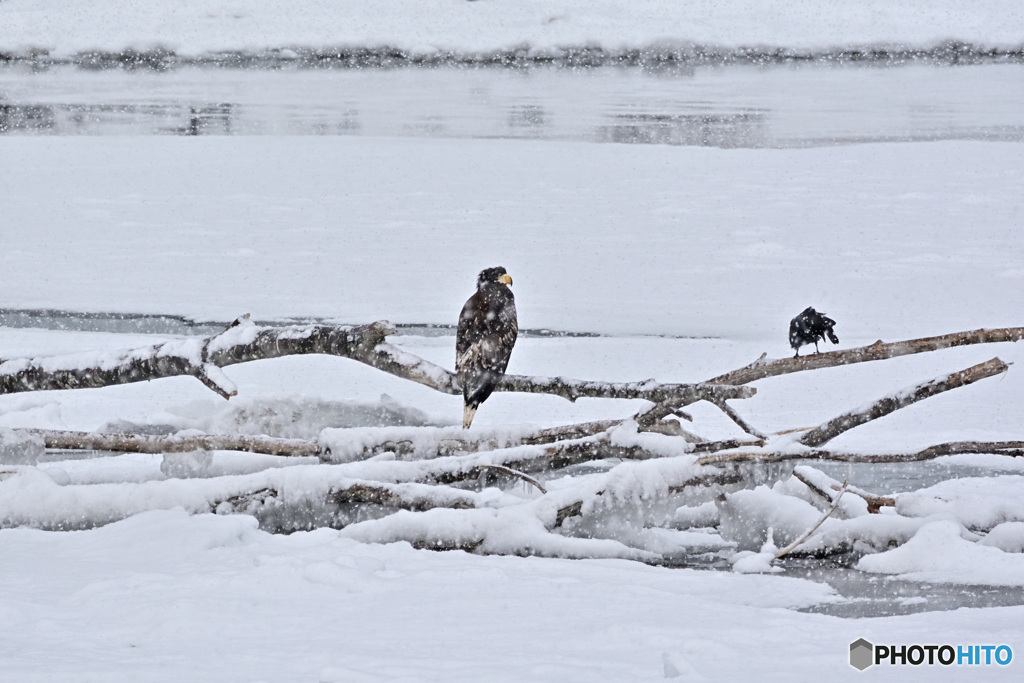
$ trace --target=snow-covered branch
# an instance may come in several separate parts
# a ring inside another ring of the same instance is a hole
[[[897,357],[975,344],[1014,342],[1024,340],[1024,327],[980,329],[937,336],[885,343],[880,340],[868,346],[778,359],[769,359],[766,354],[746,366],[717,376],[705,381],[705,385],[720,386],[724,385],[739,386],[770,377],[798,372],[878,360],[885,360]],[[664,401],[640,412],[633,418],[645,429],[682,406],[671,401]],[[723,401],[713,401],[745,431],[754,435],[761,434],[758,430],[745,422]]]
[[[54,357],[11,359],[0,362],[0,395],[28,391],[92,388],[177,376],[194,376],[226,399],[238,391],[220,369],[234,364],[294,355],[321,354],[348,358],[364,363],[384,372],[419,383],[446,394],[458,395],[461,391],[454,373],[385,342],[385,338],[397,329],[385,320],[355,327],[324,325],[260,328],[244,317],[232,323],[224,332],[207,338],[175,340],[148,347],[109,353],[83,353]],[[756,390],[749,387],[713,386],[705,384],[662,384],[652,380],[624,383],[581,380],[559,377],[533,377],[508,375],[497,387],[498,391],[552,394],[574,401],[581,397],[644,399],[658,403],[668,401],[680,407],[701,400],[717,401],[754,396]]]
[[[842,433],[924,399],[946,391],[970,384],[979,380],[1005,372],[1009,367],[997,357],[964,370],[931,380],[896,394],[884,397],[868,406],[841,415],[813,429],[802,436],[799,440],[802,445],[813,447],[821,446]]]
[[[264,436],[220,435],[175,435],[163,436],[132,434],[115,434],[54,430],[19,429],[14,431],[41,439],[46,448],[68,450],[92,450],[116,452],[155,453],[177,453],[201,450],[222,450],[286,456],[318,456],[321,450],[317,442],[303,439],[289,439]]]
[[[744,367],[709,379],[706,383],[717,385],[742,385],[764,378],[797,372],[864,362],[882,360],[903,356],[974,344],[1016,342],[1024,339],[1024,327],[981,329],[937,336],[885,343],[880,340],[863,347],[825,352],[793,358],[769,359],[764,356]]]
[[[915,452],[861,453],[837,451],[825,449],[797,449],[773,450],[769,448],[754,450],[738,450],[703,456],[698,460],[698,464],[705,465],[745,462],[759,462],[770,463],[797,460],[821,460],[835,462],[858,463],[901,463],[931,460],[939,457],[964,453],[1001,455],[1011,457],[1024,457],[1024,441],[974,442],[961,442],[937,444]]]
[[[579,380],[561,377],[550,378],[506,375],[495,390],[502,391],[554,394],[572,401],[582,397],[616,398],[623,399],[645,399],[656,403],[671,402],[674,406],[681,407],[702,400],[717,402],[737,398],[750,398],[757,392],[750,387],[718,386],[704,383],[692,384],[661,384],[652,380],[625,383]]]
[[[0,362],[0,394],[30,391],[93,388],[178,376],[195,376],[224,396],[232,395],[234,389],[218,369],[234,364],[293,355],[322,354],[349,358],[449,394],[460,393],[452,374],[443,369],[383,343],[384,338],[396,330],[389,322],[378,322],[356,327],[321,325],[262,328],[241,317],[220,334],[209,337],[174,340],[151,346],[116,352],[88,352],[52,357],[11,359]]]

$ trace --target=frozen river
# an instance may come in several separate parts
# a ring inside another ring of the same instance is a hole
[[[869,142],[964,141],[1024,142],[1024,64],[875,66],[791,65],[679,68],[565,68],[229,69],[182,67],[164,71],[0,66],[0,132],[26,175],[12,174],[8,213],[43,236],[11,237],[6,303],[0,310],[0,327],[128,334],[214,334],[224,323],[192,323],[201,302],[230,294],[223,307],[231,311],[261,310],[312,317],[325,309],[314,296],[326,283],[331,295],[351,289],[345,274],[375,271],[396,250],[412,255],[398,262],[437,288],[442,268],[418,271],[427,234],[456,235],[468,197],[479,203],[480,223],[516,228],[513,250],[534,289],[533,326],[547,325],[567,310],[577,312],[556,328],[571,333],[594,329],[590,309],[635,330],[643,294],[672,284],[684,293],[714,287],[713,304],[701,309],[699,296],[674,300],[680,319],[744,320],[743,328],[772,330],[763,320],[782,320],[771,353],[785,353],[785,315],[818,300],[843,313],[844,334],[862,324],[859,343],[870,343],[888,318],[907,336],[968,328],[974,318],[956,314],[956,304],[982,311],[980,325],[1003,320],[1020,276],[1010,234],[1018,207],[1000,169],[1013,168],[1011,145],[936,146],[902,145],[775,152]],[[848,570],[842,558],[824,563],[787,562],[786,574],[829,583],[850,600],[810,609],[843,616],[887,615],[970,606],[1024,604],[1024,590],[915,583]],[[621,349],[629,342],[638,358],[687,358],[693,344],[729,347],[732,328],[714,320],[705,328],[725,330],[715,340],[689,322],[665,329],[696,329],[695,339],[523,338],[552,352],[552,373],[602,377],[604,363],[628,378],[674,373],[684,379],[712,376],[710,368],[633,366]],[[931,464],[857,469],[852,482],[884,494],[919,489],[945,479],[1013,473],[998,467]],[[403,319],[435,324],[402,330],[448,362],[451,333],[402,286],[400,296],[377,292],[349,300],[411,302]],[[607,290],[597,281],[575,307],[538,292],[572,293],[556,275],[613,269],[621,258],[634,265]],[[352,250],[329,229],[338,214],[350,216],[353,225],[394,226],[397,241],[369,238]],[[561,259],[532,265],[545,255],[519,246],[537,241],[576,246],[583,234],[606,237],[567,266]],[[723,264],[680,285],[677,257],[645,247],[684,233],[690,264]],[[175,142],[139,136],[360,136],[385,140],[215,140]],[[610,202],[589,175],[573,171],[590,166],[631,170]],[[472,191],[474,156],[519,172]],[[657,144],[756,149],[744,152],[554,144],[565,142]],[[844,406],[929,375],[910,371],[860,396],[840,394]],[[307,273],[277,291],[259,289],[271,268]],[[457,150],[436,139],[515,139],[551,141],[540,145],[457,144]],[[42,426],[73,420],[73,406],[38,410]],[[265,143],[282,145],[279,157],[246,176]],[[35,264],[45,260],[65,264],[60,277],[38,278]],[[34,201],[32,191],[53,174],[56,199]],[[941,414],[914,428],[965,431]],[[244,178],[242,191],[203,164],[218,153],[226,178]],[[160,162],[194,171],[195,179],[151,172]],[[617,225],[642,225],[646,239],[620,239]],[[886,292],[900,290],[880,316],[867,315]],[[717,228],[680,232],[679,215]],[[319,163],[339,175],[307,178],[306,165]],[[122,136],[122,140],[52,140],[42,136]],[[350,396],[345,376],[321,391]],[[436,187],[408,170],[427,168],[440,179]],[[100,264],[95,275],[78,257],[83,248]],[[969,415],[997,414],[998,396]],[[369,319],[362,309],[342,309],[347,321]],[[532,420],[517,408],[495,419]],[[134,252],[148,253],[148,268],[135,268]],[[564,352],[568,344],[593,344],[586,353]],[[561,214],[536,213],[535,207],[560,206]],[[105,235],[102,249],[80,236]],[[554,221],[564,242],[550,236],[547,222]],[[161,416],[165,405],[155,402],[146,414]],[[972,433],[1001,435],[970,422]],[[924,234],[935,248],[919,255]],[[744,346],[737,363],[757,356]],[[564,368],[569,359],[597,366]],[[124,316],[122,310],[168,312]],[[538,317],[547,303],[559,314]],[[957,283],[950,297],[938,286]],[[819,239],[801,239],[813,226]],[[449,198],[446,182],[461,189]],[[762,176],[785,181],[763,185]]]
[[[338,135],[452,138],[506,138],[712,146],[731,148],[787,148],[884,141],[959,140],[1024,141],[1024,64],[956,66],[911,65],[891,67],[794,64],[780,66],[670,67],[658,70],[609,67],[584,68],[410,67],[391,69],[228,69],[184,67],[167,70],[89,70],[67,65],[37,70],[19,64],[0,68],[0,134],[69,135]]]

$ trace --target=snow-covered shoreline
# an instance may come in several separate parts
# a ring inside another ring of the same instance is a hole
[[[181,0],[159,3],[138,3],[125,0],[80,0],[72,4],[55,0],[8,0],[0,4],[0,55],[13,59],[70,61],[95,66],[166,61],[242,64],[294,61],[315,64],[395,64],[413,62],[562,61],[581,64],[650,61],[804,59],[808,58],[905,60],[924,57],[944,61],[970,59],[1020,59],[1024,53],[1024,7],[1012,0],[908,2],[812,0],[805,2],[739,0],[688,2],[649,0],[625,3],[614,0],[482,0],[349,0],[345,2],[268,0]]]

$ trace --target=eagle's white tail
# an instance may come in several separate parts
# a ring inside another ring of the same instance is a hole
[[[476,412],[477,408],[467,405],[464,406],[463,427],[464,429],[468,429],[472,422]]]

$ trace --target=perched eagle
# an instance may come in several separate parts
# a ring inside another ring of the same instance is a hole
[[[789,339],[791,347],[795,349],[795,357],[799,357],[799,348],[810,343],[815,343],[816,354],[818,351],[818,341],[824,341],[826,335],[833,344],[838,344],[839,340],[833,330],[836,323],[835,321],[818,312],[812,307],[808,307],[790,322]]]
[[[460,314],[456,339],[456,369],[458,381],[463,390],[464,402],[463,428],[469,428],[479,405],[488,398],[504,374],[518,333],[517,317],[513,293],[509,288],[513,281],[502,266],[484,269],[478,276],[476,293],[466,302]]]

